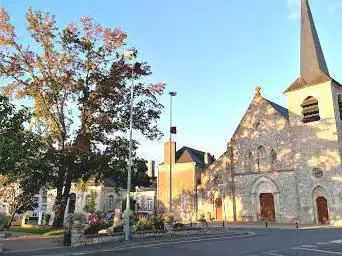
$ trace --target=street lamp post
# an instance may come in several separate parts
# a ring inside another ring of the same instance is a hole
[[[169,163],[170,167],[169,174],[169,211],[172,212],[172,159],[172,134],[175,133],[176,133],[176,127],[172,127],[172,97],[176,96],[178,94],[174,91],[170,91],[172,92],[169,92],[170,98],[170,129],[169,148]]]
[[[130,97],[131,102],[130,103],[130,110],[129,131],[129,150],[128,167],[127,186],[126,205],[125,226],[125,240],[129,240],[130,228],[130,192],[131,182],[132,160],[132,143],[133,121],[133,114],[134,86],[134,72],[135,62],[136,52],[134,51],[128,51],[124,53],[124,58],[132,60],[131,80]]]
[[[226,213],[226,205],[225,200],[226,202],[225,198],[226,199],[225,187],[224,183],[220,183],[222,184],[219,184],[219,188],[221,193],[221,195],[223,199],[224,220],[224,225],[226,230],[227,230],[227,226]]]

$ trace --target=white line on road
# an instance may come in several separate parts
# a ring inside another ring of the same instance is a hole
[[[327,254],[342,255],[342,252],[330,251],[315,249],[305,248],[299,247],[295,247],[291,249],[298,250],[303,250],[307,251],[320,252]]]
[[[278,252],[276,251],[268,251],[270,252],[266,252],[262,253],[265,255],[276,256],[285,256],[281,254],[276,253]]]
[[[330,243],[334,243],[341,244],[342,243],[342,239],[337,239],[339,240],[330,241]]]
[[[317,246],[311,245],[301,245],[301,247],[306,248],[317,248]]]
[[[322,245],[327,245],[331,243],[326,242],[318,242],[315,244]]]

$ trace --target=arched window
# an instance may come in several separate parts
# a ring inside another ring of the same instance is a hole
[[[108,198],[108,211],[113,211],[114,209],[113,210],[114,200],[114,196],[113,195],[109,195]]]
[[[338,100],[339,112],[340,118],[342,121],[342,95],[338,95]]]
[[[277,154],[275,150],[273,148],[270,153],[270,156],[271,170],[275,169],[274,168],[274,166],[277,160]]]
[[[260,173],[260,171],[265,169],[265,160],[266,152],[264,147],[263,146],[259,146],[257,150],[256,162],[257,164],[257,169]]]
[[[320,120],[319,109],[318,104],[318,100],[315,98],[311,96],[308,96],[301,105],[302,109],[303,119],[303,123],[307,123],[316,121]]]

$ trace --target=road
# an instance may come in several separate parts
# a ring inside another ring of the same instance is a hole
[[[252,236],[230,238],[232,237],[222,238],[198,238],[189,241],[179,240],[170,244],[157,242],[147,245],[136,245],[132,248],[107,248],[101,251],[101,248],[98,253],[86,254],[93,256],[126,256],[144,255],[149,256],[202,256],[206,255],[249,256],[263,256],[267,255],[272,256],[316,256],[342,255],[342,229],[324,229],[302,230],[257,229],[252,231],[256,234]]]

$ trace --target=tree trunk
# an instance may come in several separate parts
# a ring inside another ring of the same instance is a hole
[[[11,225],[14,219],[16,212],[14,211],[11,215],[11,219],[8,225],[8,227],[11,227]]]
[[[68,183],[64,188],[64,192],[62,192],[63,188],[57,188],[57,195],[55,201],[55,215],[53,223],[53,227],[63,227],[64,221],[65,210],[67,205],[68,200],[71,186],[71,181],[69,185]]]

